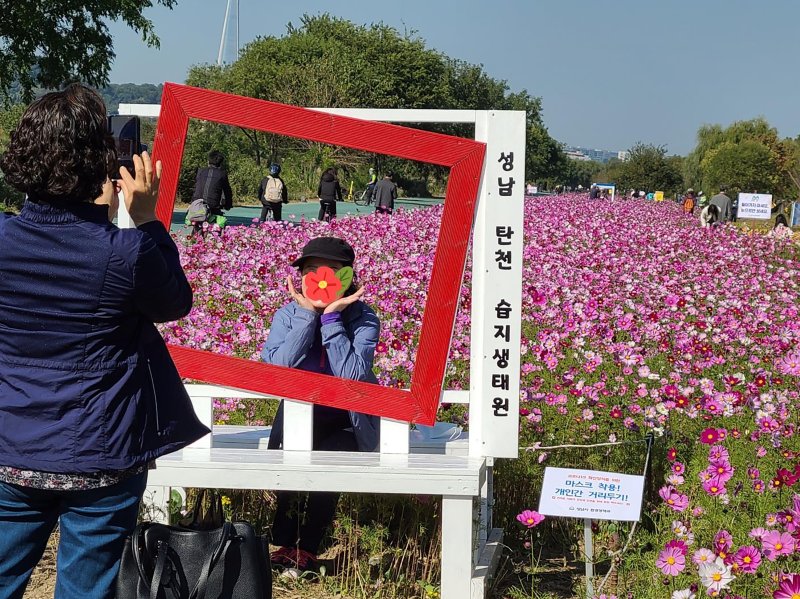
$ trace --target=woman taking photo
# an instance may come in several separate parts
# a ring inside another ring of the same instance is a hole
[[[116,190],[109,176],[116,161],[113,139],[108,135],[106,111],[101,96],[82,85],[72,85],[63,91],[47,94],[27,108],[0,163],[7,182],[28,196],[18,217],[0,216],[0,401],[0,599],[22,598],[32,571],[42,555],[54,526],[60,524],[55,598],[111,598],[125,539],[135,527],[149,462],[201,438],[209,431],[198,421],[168,351],[153,323],[179,319],[191,310],[192,292],[180,265],[177,248],[155,214],[160,164],[153,166],[147,153],[134,157],[135,177],[122,168],[119,173],[128,211],[137,228],[120,230],[110,222],[117,208]]]

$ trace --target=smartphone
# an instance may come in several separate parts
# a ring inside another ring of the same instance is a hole
[[[116,115],[108,116],[108,128],[109,132],[114,138],[117,154],[117,161],[111,179],[119,179],[119,168],[124,167],[135,177],[135,172],[133,160],[133,155],[141,153],[141,135],[140,120],[138,116]]]

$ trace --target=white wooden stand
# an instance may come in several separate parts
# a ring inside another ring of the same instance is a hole
[[[153,503],[164,506],[171,486],[382,493],[429,494],[442,496],[442,599],[482,599],[501,552],[502,529],[492,527],[492,467],[494,458],[516,458],[518,453],[521,296],[526,117],[523,111],[349,109],[314,109],[357,118],[398,123],[446,122],[475,124],[475,139],[488,144],[473,235],[472,303],[470,389],[444,398],[448,402],[470,403],[470,433],[454,440],[420,441],[406,423],[382,418],[380,454],[312,451],[312,406],[295,400],[284,403],[284,451],[265,450],[269,427],[214,427],[212,434],[184,450],[158,460],[156,470],[149,475]],[[212,397],[264,397],[258,395],[200,384],[191,390],[196,411],[207,424],[212,420]],[[158,117],[159,106],[120,104],[119,113]],[[119,226],[131,226],[121,204]]]

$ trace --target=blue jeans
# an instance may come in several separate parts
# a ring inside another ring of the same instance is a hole
[[[56,599],[113,599],[115,595],[115,582],[126,537],[132,533],[137,521],[139,505],[146,484],[147,476],[146,472],[126,479],[116,485],[88,491],[62,491],[27,488],[0,482],[0,599],[21,599],[33,570],[42,556],[51,533],[58,521],[60,535],[57,559]]]

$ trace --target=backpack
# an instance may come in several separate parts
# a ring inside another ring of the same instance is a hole
[[[268,177],[264,193],[264,197],[268,202],[275,203],[282,202],[284,185],[282,181],[278,178],[272,177]]]
[[[683,209],[685,213],[689,214],[694,211],[695,203],[695,199],[690,196],[685,196],[683,203]]]
[[[208,217],[208,210],[204,199],[200,198],[192,201],[186,214],[185,220],[185,224],[198,224],[206,221]]]

